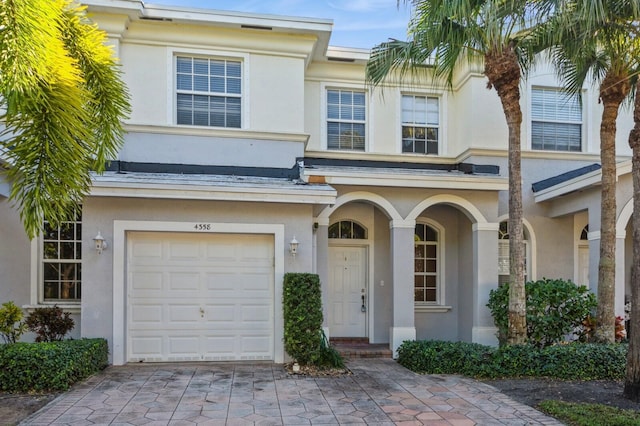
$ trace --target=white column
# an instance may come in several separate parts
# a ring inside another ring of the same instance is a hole
[[[398,347],[406,340],[415,340],[416,336],[414,313],[414,246],[415,220],[400,221],[395,220],[390,222],[391,232],[391,256],[393,291],[393,308],[392,325],[390,329],[390,348],[396,358]]]
[[[329,290],[328,253],[328,231],[329,219],[316,219],[318,226],[316,230],[316,257],[315,261],[316,267],[316,273],[318,274],[321,284],[321,290],[323,317],[323,329],[328,339],[330,331],[328,324],[328,316],[327,316],[329,300]]]
[[[472,335],[472,342],[477,343],[496,346],[498,342],[496,334],[497,330],[489,309],[487,305],[490,291],[498,287],[498,223],[475,223],[472,228],[473,232],[473,297],[474,305]]]

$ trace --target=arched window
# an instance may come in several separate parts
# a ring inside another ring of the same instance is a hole
[[[440,271],[439,257],[439,233],[436,229],[429,225],[424,223],[417,223],[415,229],[415,234],[414,238],[415,244],[414,267],[414,301],[418,304],[436,304],[440,302],[440,294],[439,287],[440,279],[439,275]]]
[[[508,221],[504,221],[500,223],[498,234],[498,250],[499,248],[498,257],[498,272],[499,276],[498,279],[499,285],[509,282],[510,276],[509,236],[508,227]],[[525,282],[527,281],[529,276],[530,255],[529,244],[526,232],[523,231],[523,235],[525,250],[525,263],[524,268]]]
[[[343,220],[335,223],[329,226],[328,231],[328,238],[333,239],[367,239],[367,230],[361,225],[353,221],[349,220]]]

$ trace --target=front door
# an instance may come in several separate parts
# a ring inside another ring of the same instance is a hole
[[[579,245],[578,248],[578,271],[577,284],[586,286],[588,288],[590,287],[589,278],[589,245]]]
[[[328,320],[331,337],[366,337],[366,323],[368,303],[367,280],[367,262],[366,257],[367,251],[366,247],[336,247],[329,247],[329,299]]]

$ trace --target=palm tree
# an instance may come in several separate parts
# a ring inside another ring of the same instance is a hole
[[[70,0],[3,0],[0,7],[0,108],[5,128],[0,134],[0,159],[4,157],[7,177],[12,184],[10,199],[18,207],[27,234],[31,238],[40,233],[44,219],[55,226],[70,217],[91,186],[90,170],[103,171],[107,160],[114,158],[122,141],[123,131],[121,121],[129,111],[128,94],[121,80],[111,49],[105,45],[106,35],[87,20],[84,9]]]
[[[546,31],[548,36],[556,39],[550,53],[560,79],[564,81],[569,92],[579,95],[585,82],[590,79],[599,89],[599,98],[603,108],[600,130],[600,152],[602,169],[601,200],[600,253],[598,273],[598,296],[596,340],[611,343],[615,341],[615,317],[614,304],[615,300],[616,190],[616,156],[615,152],[616,122],[620,106],[629,95],[631,88],[630,80],[640,51],[631,23],[639,17],[640,0],[575,0],[565,2]]]
[[[464,59],[473,64],[484,64],[484,73],[488,80],[487,88],[495,88],[501,101],[508,128],[509,215],[508,226],[510,237],[509,329],[507,339],[508,344],[523,344],[526,340],[526,308],[524,278],[523,215],[521,177],[521,133],[522,113],[520,105],[520,84],[522,76],[534,54],[526,48],[525,42],[535,23],[531,20],[541,18],[545,11],[539,10],[533,14],[531,1],[474,0],[412,0],[413,15],[409,25],[409,41],[390,40],[373,48],[366,70],[366,77],[369,84],[376,86],[395,75],[401,77],[411,73],[414,77],[424,77],[431,69],[435,78],[444,78],[451,86],[454,73]],[[428,69],[425,64],[433,65]]]
[[[629,136],[629,144],[632,149],[633,208],[632,219],[633,241],[633,258],[630,284],[631,288],[631,308],[630,317],[632,322],[629,339],[629,347],[627,357],[626,372],[624,388],[624,396],[635,401],[640,401],[640,332],[638,332],[640,325],[640,79],[637,80],[635,90],[634,119],[634,126]]]

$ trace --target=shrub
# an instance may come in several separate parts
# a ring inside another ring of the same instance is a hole
[[[343,365],[341,356],[328,343],[322,331],[322,320],[321,291],[319,278],[317,274],[297,273],[288,273],[284,275],[283,296],[284,336],[285,351],[301,365],[309,365],[339,367]]]
[[[65,390],[75,383],[105,368],[108,363],[108,347],[105,339],[83,339],[76,340],[36,343],[16,343],[12,345],[0,345],[0,390],[7,392],[37,392]]]
[[[621,380],[625,375],[627,344],[586,344],[577,342],[550,346],[542,348],[531,345],[511,345],[498,348],[465,342],[423,341],[405,341],[398,350],[398,362],[412,371],[427,374],[461,374],[473,377],[491,378],[510,377],[545,377],[569,380]]]
[[[2,304],[2,308],[0,308],[0,333],[2,336],[5,343],[15,343],[26,330],[26,325],[22,321],[23,315],[22,310],[11,301]]]
[[[540,347],[548,346],[564,340],[565,336],[572,333],[583,325],[584,321],[597,304],[595,297],[585,286],[578,286],[570,281],[545,279],[525,284],[527,317],[527,337],[530,344]],[[509,285],[505,284],[490,292],[488,306],[494,319],[494,323],[498,328],[498,338],[501,345],[505,344],[508,330],[508,297]]]
[[[62,340],[67,333],[74,328],[74,321],[70,316],[70,312],[65,312],[57,305],[52,307],[37,308],[26,318],[26,324],[29,330],[37,334],[36,342],[50,342]]]

